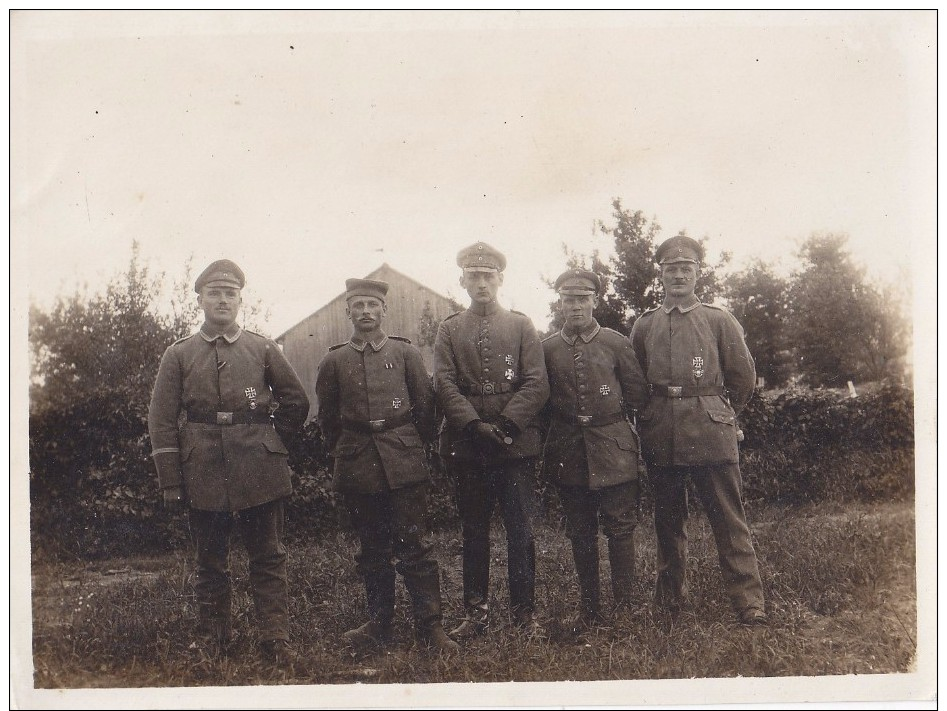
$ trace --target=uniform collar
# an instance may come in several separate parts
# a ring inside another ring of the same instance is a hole
[[[231,344],[237,341],[243,331],[235,322],[226,333],[218,334],[213,334],[209,332],[210,330],[205,322],[201,327],[199,333],[202,338],[209,343],[213,342],[218,338],[222,338]]]
[[[692,302],[688,303],[685,305],[676,304],[669,307],[662,304],[662,308],[666,314],[670,314],[673,310],[677,309],[682,313],[686,313],[700,306],[702,302],[694,295],[692,295]]]
[[[595,338],[601,329],[601,327],[593,317],[592,322],[592,327],[581,333],[570,336],[566,334],[565,329],[560,330],[560,335],[563,340],[570,345],[575,345],[578,339],[581,338],[583,342],[588,343]]]
[[[472,313],[481,316],[488,316],[493,314],[502,309],[497,301],[494,301],[487,304],[472,303],[468,309]]]
[[[358,340],[355,337],[351,338],[347,344],[359,352],[363,352],[368,344],[376,352],[381,350],[387,342],[389,338],[387,334],[382,333],[382,337],[376,342],[369,342]]]

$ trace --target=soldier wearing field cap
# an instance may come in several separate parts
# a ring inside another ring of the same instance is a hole
[[[534,633],[540,631],[535,620],[535,546],[530,518],[534,510],[535,481],[534,464],[541,447],[537,416],[547,399],[549,391],[540,339],[528,316],[504,308],[496,301],[507,259],[487,243],[478,242],[460,251],[456,261],[462,272],[460,283],[470,297],[470,307],[443,320],[438,328],[434,350],[434,378],[438,404],[444,416],[439,452],[455,478],[463,538],[463,585],[466,619],[450,634],[462,639],[485,633],[489,623],[490,521],[498,504],[506,530],[510,603],[514,623]]]
[[[745,343],[743,329],[734,317],[722,307],[702,303],[694,294],[703,255],[702,245],[686,236],[674,236],[660,245],[655,254],[665,292],[663,304],[646,312],[635,322],[630,337],[637,358],[649,383],[650,399],[638,417],[643,453],[654,488],[657,547],[657,575],[655,601],[676,612],[686,600],[687,514],[686,483],[690,479],[708,517],[715,539],[723,580],[738,618],[743,624],[760,624],[766,621],[761,579],[742,500],[736,415],[749,402],[755,383],[755,363]]]
[[[580,591],[579,613],[571,625],[571,633],[580,635],[602,621],[601,614],[598,535],[600,518],[608,544],[612,593],[616,606],[630,603],[635,571],[634,531],[638,521],[638,441],[629,419],[631,411],[643,405],[647,398],[647,385],[628,339],[616,331],[601,327],[593,315],[602,286],[599,274],[583,269],[568,269],[554,282],[564,323],[562,330],[542,340],[551,396],[544,412],[547,429],[543,458],[544,476],[557,486],[566,519],[566,533],[571,542]]]
[[[412,602],[417,638],[436,651],[452,652],[459,647],[443,632],[438,565],[427,535],[427,496],[430,482],[423,445],[435,439],[433,388],[418,348],[404,338],[387,335],[382,328],[389,285],[385,282],[365,279],[346,280],[346,314],[354,326],[350,341],[332,347],[321,362],[317,376],[318,420],[333,463],[333,487],[340,492],[361,544],[356,567],[365,585],[369,621],[343,634],[346,644],[357,654],[367,653],[392,638],[396,571],[401,573]],[[393,555],[399,562],[392,567]]]
[[[231,260],[214,261],[198,277],[194,285],[205,319],[199,331],[170,345],[163,355],[151,399],[148,418],[154,458],[165,504],[173,508],[189,506],[189,527],[196,550],[196,591],[200,634],[199,645],[212,655],[224,651],[231,638],[230,536],[235,523],[248,552],[251,590],[260,628],[261,650],[266,661],[282,664],[295,659],[289,647],[289,605],[285,550],[281,540],[284,522],[284,500],[292,493],[287,446],[297,435],[309,410],[308,398],[292,367],[273,340],[241,328],[237,323],[245,277],[243,271]]]

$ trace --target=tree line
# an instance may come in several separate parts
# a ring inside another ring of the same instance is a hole
[[[909,296],[909,288],[898,292],[892,285],[874,285],[848,251],[846,234],[813,232],[798,251],[800,265],[788,278],[780,276],[774,266],[757,259],[740,271],[727,271],[732,255],[725,251],[703,265],[695,294],[706,303],[723,303],[743,325],[748,345],[767,388],[781,387],[792,381],[812,387],[844,387],[848,381],[858,382],[903,379],[910,331],[901,306]],[[620,199],[613,200],[612,224],[596,223],[604,244],[612,246],[609,257],[596,248],[590,255],[566,251],[567,267],[589,268],[606,277],[608,286],[595,315],[600,324],[627,334],[637,317],[663,300],[662,286],[653,259],[654,249],[663,239],[657,219],[647,219],[641,210],[624,209]],[[550,332],[558,329],[562,322],[553,302],[550,306]]]

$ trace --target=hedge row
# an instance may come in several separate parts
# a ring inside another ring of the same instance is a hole
[[[31,529],[34,549],[83,558],[160,550],[183,543],[186,527],[163,510],[152,465],[144,413],[132,413],[112,403],[85,402],[30,418]],[[746,499],[790,503],[905,498],[914,494],[913,401],[911,390],[893,386],[854,399],[829,391],[797,390],[755,396],[740,418],[745,437],[741,450]],[[316,423],[309,423],[290,457],[295,489],[288,510],[289,537],[309,538],[345,525],[346,516],[332,490],[320,434]],[[451,481],[432,455],[431,523],[436,527],[458,526]],[[557,515],[556,493],[539,481],[540,496],[546,514]],[[643,507],[651,505],[648,480],[643,482]]]

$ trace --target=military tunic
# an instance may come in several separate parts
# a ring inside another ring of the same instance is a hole
[[[654,512],[657,553],[655,599],[660,605],[677,608],[688,598],[686,521],[688,516],[687,482],[689,478],[710,522],[716,543],[723,581],[738,615],[764,610],[764,598],[758,564],[742,501],[736,417],[751,397],[755,383],[755,365],[743,338],[743,329],[733,316],[722,308],[703,304],[694,297],[689,305],[656,308],[645,313],[634,324],[630,339],[654,394],[638,417],[644,458],[648,464],[655,497]]]
[[[702,303],[696,300],[689,307],[668,309],[657,307],[644,313],[634,324],[630,338],[637,358],[649,383],[661,389],[678,386],[685,389],[683,397],[667,397],[663,394],[654,395],[637,417],[645,462],[661,466],[689,466],[738,462],[736,415],[749,401],[755,385],[755,368],[753,359],[745,343],[742,327],[730,313],[719,307]],[[689,396],[692,392],[713,393]]]
[[[550,397],[547,407],[549,427],[544,450],[544,474],[554,483],[598,489],[637,479],[638,444],[636,436],[626,416],[626,409],[636,409],[644,404],[647,396],[647,386],[628,339],[617,332],[600,326],[595,322],[594,327],[585,333],[568,337],[563,330],[542,341],[550,387]],[[580,424],[580,419],[586,419],[587,424]]]
[[[301,427],[309,408],[308,399],[293,369],[273,340],[235,326],[231,333],[215,337],[202,330],[167,347],[161,361],[149,409],[149,431],[155,457],[178,457],[181,466],[158,467],[159,483],[162,488],[184,486],[190,507],[210,511],[239,511],[285,497],[292,491],[286,442]],[[255,421],[245,424],[217,424],[190,420],[178,427],[181,414],[212,415],[218,412],[232,413],[235,419],[252,417]]]
[[[495,455],[503,459],[519,459],[539,456],[542,440],[536,417],[548,398],[549,392],[541,343],[536,330],[527,316],[492,303],[485,306],[478,304],[442,320],[437,333],[434,350],[434,377],[437,400],[445,419],[440,442],[440,455],[447,458],[479,459],[483,452],[483,442],[465,432],[466,426],[477,419],[495,423],[499,415],[511,420],[519,429],[519,433],[513,434],[514,443]]]
[[[349,342],[332,348],[323,359],[317,376],[318,420],[334,461],[334,486],[337,490],[365,493],[378,493],[429,480],[422,443],[434,439],[434,392],[419,350],[406,339],[385,335],[378,343]],[[386,422],[376,431],[371,431],[370,421]]]

